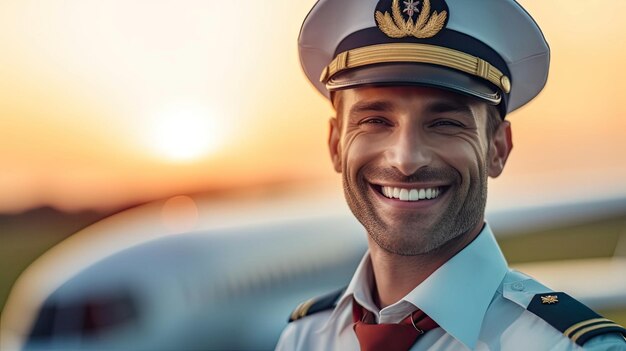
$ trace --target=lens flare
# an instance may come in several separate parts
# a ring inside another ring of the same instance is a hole
[[[180,196],[175,196],[167,200],[163,205],[161,212],[161,218],[162,222],[167,228],[175,233],[183,233],[191,230],[196,226],[198,219],[198,210],[196,202],[191,197],[182,195]]]

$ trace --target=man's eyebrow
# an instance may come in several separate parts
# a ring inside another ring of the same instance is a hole
[[[357,113],[364,112],[372,112],[370,111],[379,112],[389,112],[393,110],[393,104],[389,102],[385,101],[362,101],[354,104],[350,109],[350,115]]]
[[[474,113],[469,104],[463,101],[459,101],[447,99],[445,100],[438,100],[431,103],[426,107],[426,112],[433,114],[440,113],[445,113],[450,112],[466,114],[473,117]]]

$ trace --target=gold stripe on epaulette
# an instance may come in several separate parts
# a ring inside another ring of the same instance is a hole
[[[316,300],[317,299],[313,298],[301,303],[300,303],[292,313],[291,316],[291,320],[297,320],[307,315],[308,311],[313,304],[314,304]]]
[[[591,331],[608,327],[619,327],[621,326],[617,324],[612,322],[610,323],[603,323],[584,328],[580,330],[573,335],[572,334],[571,339],[574,343],[575,342],[582,336],[587,333]]]
[[[304,303],[305,302],[302,302],[293,310],[291,315],[290,318],[291,320],[295,320],[298,319],[299,312],[301,307]]]
[[[380,44],[357,48],[343,52],[337,55],[329,65],[323,69],[320,80],[325,85],[332,76],[344,70],[379,63],[425,63],[443,66],[451,68],[485,79],[501,89],[505,93],[509,93],[511,88],[510,79],[490,63],[479,58],[454,49],[432,45],[413,43],[391,43],[387,44]]]
[[[613,323],[614,322],[610,320],[605,318],[593,318],[595,319],[591,319],[577,323],[573,325],[564,331],[563,334],[568,337],[570,337],[570,334],[577,330],[578,329],[589,325],[594,323],[603,322],[609,322]]]
[[[313,298],[305,302],[301,309],[299,318],[301,318],[307,315],[308,311],[312,305],[316,302],[316,299]]]

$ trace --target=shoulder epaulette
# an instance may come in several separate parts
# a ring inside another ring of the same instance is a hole
[[[602,317],[586,306],[563,292],[549,292],[535,295],[526,309],[533,313],[560,331],[574,342],[581,346],[590,339],[598,335],[609,333],[620,333],[626,337],[626,329],[612,321]]]
[[[312,298],[303,302],[298,305],[294,311],[290,314],[289,322],[291,322],[312,314],[329,309],[334,308],[336,305],[337,301],[341,296],[345,290],[345,287],[336,291],[317,297]]]

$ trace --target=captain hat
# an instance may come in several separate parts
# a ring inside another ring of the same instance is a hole
[[[548,45],[539,27],[528,13],[515,0],[319,0],[310,11],[302,26],[298,41],[301,64],[307,77],[321,93],[328,97],[331,91],[367,85],[411,85],[436,87],[471,96],[498,106],[502,117],[533,99],[544,87],[548,74],[550,54]]]

